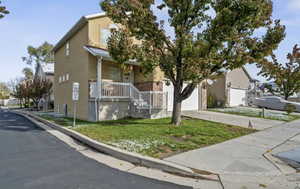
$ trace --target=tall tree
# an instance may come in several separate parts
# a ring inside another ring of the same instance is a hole
[[[39,64],[48,63],[52,63],[54,62],[54,58],[52,53],[53,45],[47,42],[44,42],[43,44],[38,47],[28,46],[27,49],[28,56],[26,57],[22,57],[22,59],[26,64],[30,65],[35,64],[36,67]]]
[[[288,62],[284,64],[279,63],[274,53],[271,57],[272,60],[270,61],[266,59],[259,67],[263,69],[261,71],[259,74],[263,76],[267,77],[268,80],[274,80],[274,81],[277,86],[277,91],[269,91],[274,93],[278,93],[283,96],[286,100],[291,96],[296,93],[300,92],[300,49],[296,44],[293,48],[292,52],[287,55]]]
[[[7,14],[9,14],[9,12],[6,8],[6,7],[1,5],[2,3],[0,0],[0,20],[2,18]]]
[[[101,4],[102,8],[115,23],[122,25],[119,29],[113,31],[108,43],[108,49],[112,57],[117,61],[124,63],[129,60],[135,60],[140,63],[148,73],[158,66],[164,73],[174,86],[174,94],[172,121],[173,124],[180,125],[181,121],[181,103],[190,96],[199,83],[206,79],[219,74],[225,70],[231,70],[243,66],[244,64],[260,62],[265,57],[271,55],[272,51],[276,49],[285,36],[285,27],[281,25],[279,21],[274,21],[271,19],[273,7],[272,0],[161,0],[158,5],[155,0],[104,0]],[[166,20],[156,14],[159,10],[167,12],[168,16],[166,26]],[[266,32],[261,36],[254,36],[255,31],[260,28],[266,28]],[[174,35],[167,35],[173,31]],[[184,83],[189,83],[185,88]],[[164,29],[168,27],[168,32]],[[138,43],[134,43],[137,39]]]
[[[50,80],[38,78],[34,78],[36,79],[30,80],[31,82],[29,84],[30,90],[30,98],[34,104],[37,109],[38,105],[38,104],[42,98],[46,95],[48,96],[51,93],[52,83]]]

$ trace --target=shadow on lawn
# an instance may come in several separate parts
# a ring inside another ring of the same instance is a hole
[[[101,126],[137,126],[135,125],[147,126],[149,125],[153,126],[166,125],[170,123],[168,121],[161,123],[163,122],[153,122],[155,121],[148,122],[148,121],[143,119],[129,118],[125,118],[120,120],[104,121],[98,122]]]

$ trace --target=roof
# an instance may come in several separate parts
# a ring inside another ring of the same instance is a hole
[[[54,73],[54,63],[47,63],[49,64],[44,64],[43,63],[42,68],[44,72],[45,73],[50,73],[48,74]]]
[[[106,13],[104,12],[101,13],[88,15],[87,15],[80,18],[77,22],[62,38],[54,47],[53,50],[53,52],[55,52],[67,41],[78,31],[83,27],[84,27],[88,20],[97,18],[106,16]]]
[[[254,81],[254,80],[251,76],[247,70],[243,65],[242,68],[245,73],[249,79],[250,81]]]
[[[108,51],[104,49],[96,47],[92,47],[92,46],[87,45],[83,47],[85,48],[84,49],[93,55],[93,56],[102,57],[103,59],[112,61],[113,60],[111,56],[110,56]]]
[[[110,55],[108,51],[108,50],[96,47],[90,46],[91,45],[87,45],[83,47],[83,48],[94,56],[98,57],[102,57],[104,60],[113,61],[113,59]],[[127,64],[136,65],[140,65],[134,60],[128,60],[130,61],[125,63]]]
[[[54,63],[44,63],[42,64],[38,63],[36,67],[35,73],[34,76],[36,78],[44,78],[48,75],[49,76],[53,76],[54,74]]]

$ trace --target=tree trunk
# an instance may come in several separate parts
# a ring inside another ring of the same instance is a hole
[[[288,100],[289,96],[287,95],[285,95],[284,99],[285,97],[285,100]]]
[[[172,124],[177,125],[175,126],[180,126],[181,122],[181,102],[175,102],[175,98],[174,100],[173,107],[172,120]]]
[[[174,87],[174,93],[173,104],[172,121],[171,123],[177,126],[180,126],[181,122],[181,106],[182,102],[179,99],[178,89],[177,91],[175,85]]]

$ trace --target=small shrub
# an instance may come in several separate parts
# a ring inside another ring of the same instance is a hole
[[[213,95],[208,95],[207,102],[208,109],[209,108],[215,108],[216,106],[216,101],[214,96]]]
[[[289,115],[294,112],[295,112],[296,108],[295,105],[288,103],[287,105],[286,103],[285,110],[287,113]]]

